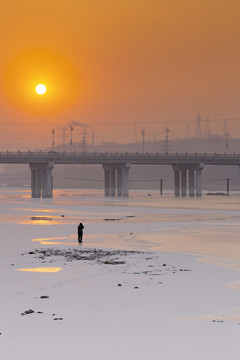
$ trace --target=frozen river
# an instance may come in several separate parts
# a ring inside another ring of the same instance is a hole
[[[104,198],[100,190],[55,190],[53,199],[31,199],[29,190],[1,188],[0,193],[1,212],[0,225],[5,234],[16,229],[21,229],[20,225],[28,224],[30,234],[23,237],[19,235],[23,242],[20,246],[30,242],[35,243],[58,245],[76,245],[77,239],[76,235],[78,222],[83,222],[85,227],[83,246],[91,247],[112,248],[151,251],[175,252],[201,255],[203,260],[240,269],[240,196],[236,194],[229,197],[221,196],[204,196],[200,198],[174,198],[171,194],[161,197],[157,192],[133,191],[129,198]],[[15,238],[8,237],[0,246],[11,249],[12,245],[16,246]]]
[[[129,198],[105,198],[99,190],[55,190],[53,199],[30,199],[30,191],[23,189],[0,188],[0,280],[1,286],[0,301],[1,317],[0,340],[0,358],[14,360],[49,358],[50,354],[61,360],[81,354],[86,359],[154,359],[163,356],[166,360],[183,359],[239,359],[240,303],[239,282],[240,258],[240,195],[234,194],[229,197],[205,196],[201,198],[175,198],[170,194],[162,197],[156,192],[134,191]],[[75,253],[101,257],[101,249],[119,249],[114,252],[107,250],[108,261],[101,260],[78,261],[73,258],[68,262],[67,255]],[[85,226],[82,246],[77,243],[77,226],[81,221]],[[122,252],[119,250],[139,250],[144,252]],[[51,251],[52,256],[46,256],[46,250]],[[66,255],[55,256],[56,251]]]

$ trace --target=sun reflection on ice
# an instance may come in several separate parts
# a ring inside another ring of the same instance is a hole
[[[62,268],[58,267],[41,267],[37,268],[29,268],[17,269],[15,270],[22,271],[32,272],[45,273],[53,273],[58,272],[62,270]]]
[[[58,237],[40,238],[36,238],[30,240],[33,242],[38,242],[42,245],[76,245],[75,235],[73,234],[68,237]],[[71,241],[72,239],[74,241]],[[68,241],[69,239],[70,241]]]

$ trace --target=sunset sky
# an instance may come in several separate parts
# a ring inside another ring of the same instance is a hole
[[[55,129],[56,143],[62,143],[62,129],[73,121],[88,125],[89,135],[94,129],[97,140],[129,142],[141,137],[141,132],[144,127],[148,138],[164,139],[164,129],[169,126],[171,138],[185,137],[187,127],[191,136],[195,134],[197,113],[201,114],[203,132],[207,115],[210,119],[211,133],[223,135],[224,129],[224,121],[231,136],[240,138],[240,103],[239,99],[240,87],[240,2],[235,0],[59,0],[0,0],[0,45],[1,49],[0,66],[0,143],[11,150],[22,146],[33,149],[51,145],[51,130]],[[38,95],[34,88],[40,83],[46,84],[47,90],[44,95]],[[81,136],[82,127],[73,130],[76,142]]]

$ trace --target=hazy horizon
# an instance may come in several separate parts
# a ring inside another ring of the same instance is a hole
[[[240,53],[238,36],[240,29],[240,25],[238,17],[240,6],[235,0],[198,0],[194,1],[158,0],[119,1],[101,0],[83,1],[71,0],[67,2],[63,0],[37,3],[29,0],[20,3],[16,0],[1,2],[0,9],[1,52],[0,67],[0,109],[1,143],[7,146],[18,143],[45,147],[51,143],[51,132],[54,127],[56,140],[61,138],[65,127],[68,142],[70,138],[69,124],[74,121],[84,124],[88,133],[95,132],[95,137],[102,141],[114,140],[127,143],[141,138],[141,133],[144,128],[147,137],[163,140],[168,126],[172,138],[195,135],[197,114],[201,114],[202,124],[202,131],[206,131],[206,118],[210,120],[209,125],[212,133],[220,135],[227,131],[233,137],[240,137],[239,68]],[[46,83],[47,91],[43,96],[36,95],[35,86],[39,83]],[[73,134],[75,139],[83,136],[83,127],[74,127]]]

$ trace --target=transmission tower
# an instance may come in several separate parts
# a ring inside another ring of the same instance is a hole
[[[87,145],[87,131],[86,126],[83,127],[83,131],[82,146],[82,151],[83,153],[86,149]]]
[[[70,135],[70,140],[71,154],[72,152],[73,146],[72,133],[74,129],[72,125],[70,125],[70,131],[71,137]]]
[[[196,138],[200,138],[202,137],[201,124],[201,119],[200,114],[198,114],[196,120]]]
[[[211,137],[210,122],[209,116],[207,114],[206,121],[206,126],[204,136],[209,139]]]
[[[94,147],[95,143],[95,132],[96,131],[92,130],[92,144]]]
[[[230,135],[229,132],[226,131],[224,134],[225,140],[225,149],[226,153],[227,153],[229,145],[228,143],[228,139]]]

